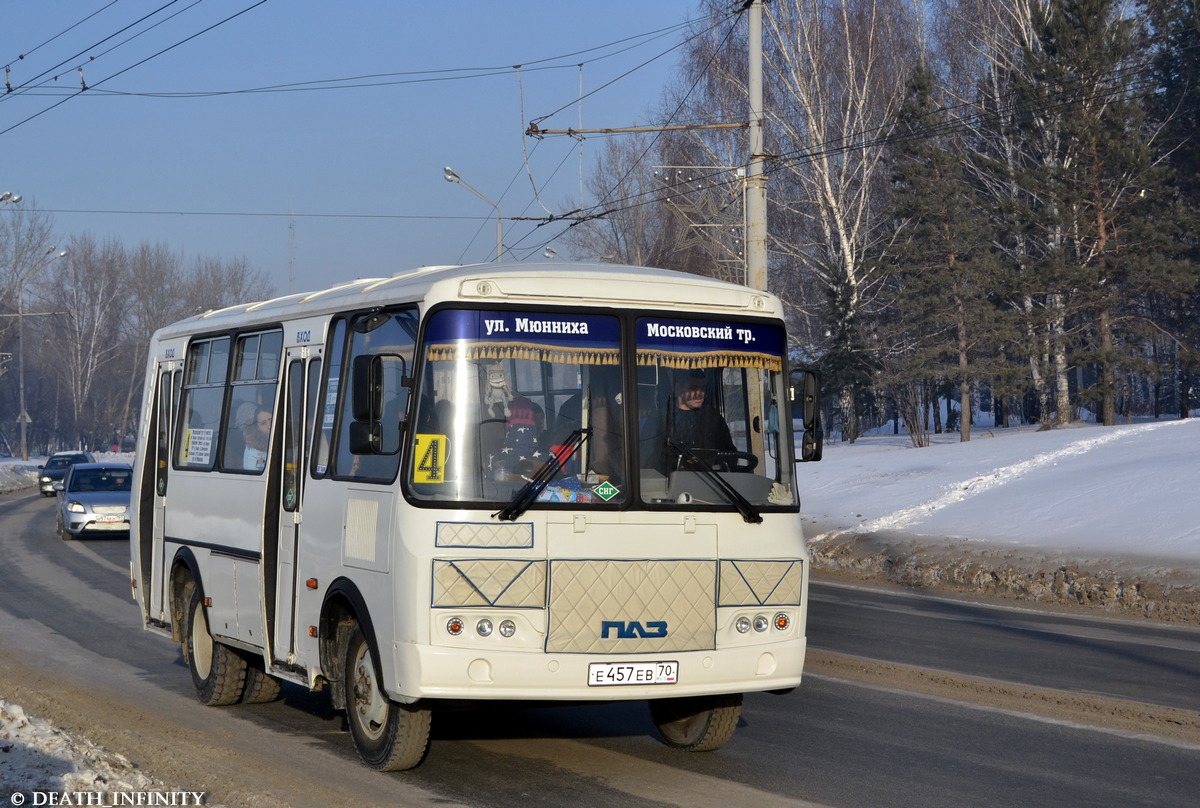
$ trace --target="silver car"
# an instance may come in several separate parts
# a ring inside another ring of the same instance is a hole
[[[58,492],[57,531],[60,538],[64,540],[81,537],[86,534],[128,533],[132,468],[128,464],[112,463],[79,463],[70,467],[63,481],[54,485]]]

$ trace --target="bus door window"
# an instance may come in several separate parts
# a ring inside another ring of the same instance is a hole
[[[314,423],[315,444],[314,448],[312,473],[314,478],[322,478],[330,472],[331,455],[334,438],[334,428],[341,380],[347,325],[345,318],[339,318],[333,324],[328,345],[328,376],[320,398],[321,412],[319,424]]]
[[[386,483],[394,480],[399,469],[401,440],[407,414],[418,319],[415,307],[400,310],[367,312],[349,319],[347,333],[349,344],[345,362],[340,365],[339,374],[344,380],[337,398],[331,474],[337,478]]]
[[[301,468],[301,454],[303,446],[303,416],[305,412],[305,381],[304,364],[301,359],[289,363],[287,377],[287,387],[284,402],[284,422],[282,502],[285,510],[291,512],[299,507],[302,478],[299,472]]]
[[[167,492],[171,434],[174,422],[175,409],[178,404],[178,395],[181,374],[177,371],[168,370],[161,373],[156,393],[156,401],[158,409],[155,423],[157,432],[155,474],[155,491],[160,496],[165,496]]]

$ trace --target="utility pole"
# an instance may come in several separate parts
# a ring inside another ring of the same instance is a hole
[[[766,189],[767,179],[764,170],[762,39],[762,0],[751,0],[748,7],[748,56],[749,135],[748,140],[749,159],[746,180],[746,216],[747,220],[746,263],[746,285],[759,290],[767,290],[767,200]]]
[[[730,123],[594,129],[541,129],[536,121],[530,123],[525,134],[540,138],[547,135],[568,135],[579,138],[587,134],[604,134],[742,128],[748,128],[748,161],[744,181],[746,229],[745,285],[767,291],[767,233],[765,153],[763,126],[762,13],[763,0],[746,0],[741,9],[747,12],[748,36],[748,122]]]

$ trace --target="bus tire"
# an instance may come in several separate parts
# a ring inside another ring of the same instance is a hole
[[[391,701],[381,689],[377,673],[379,669],[373,644],[355,620],[349,627],[344,656],[344,676],[347,720],[355,747],[362,761],[370,768],[381,771],[398,771],[414,768],[422,762],[428,749],[432,713],[428,710]]]
[[[254,704],[272,702],[278,698],[281,690],[281,681],[265,671],[261,658],[247,662],[245,682],[240,701],[247,704]]]
[[[651,700],[649,706],[651,717],[663,740],[670,747],[686,751],[697,752],[712,751],[724,745],[732,736],[740,718],[743,697],[741,693],[710,696],[701,696]]]
[[[241,699],[245,682],[247,665],[245,659],[232,649],[214,640],[209,632],[202,594],[199,588],[191,583],[188,594],[186,618],[185,654],[199,701],[207,706],[219,706],[233,704]]]

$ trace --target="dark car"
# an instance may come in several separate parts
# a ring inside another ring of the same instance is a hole
[[[39,489],[43,496],[54,496],[56,492],[54,487],[54,483],[62,480],[70,467],[77,463],[89,463],[96,462],[96,458],[88,452],[57,452],[50,457],[44,466],[39,466]]]
[[[65,540],[95,533],[128,532],[132,469],[130,465],[118,463],[79,463],[70,467],[65,479],[56,486],[59,496],[56,523],[58,535]]]

